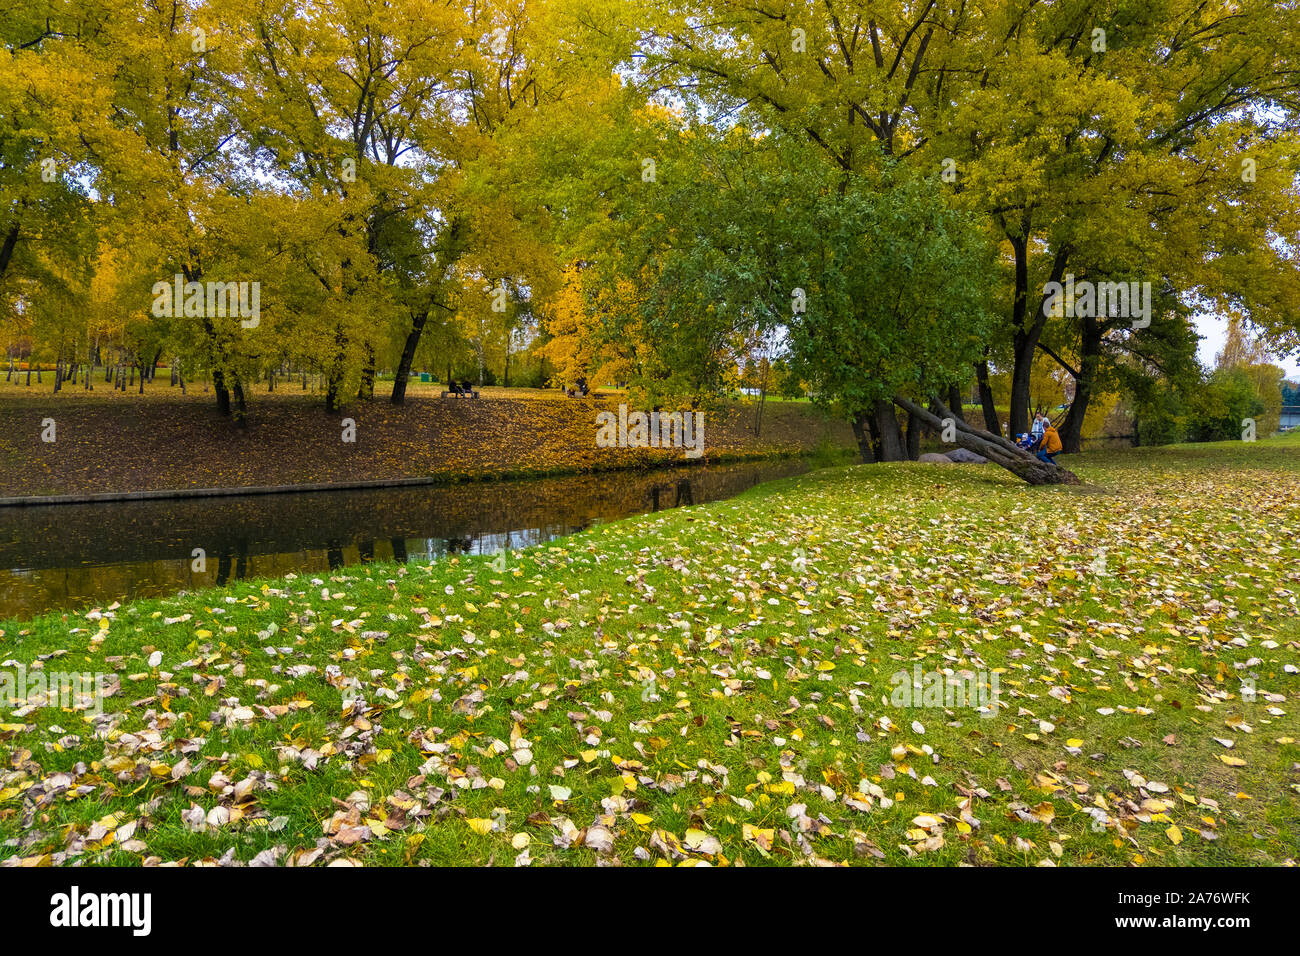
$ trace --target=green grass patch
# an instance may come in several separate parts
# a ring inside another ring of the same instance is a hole
[[[117,688],[100,714],[35,704],[5,707],[0,722],[0,860],[127,864],[201,860],[387,864],[675,864],[1275,865],[1295,860],[1300,818],[1297,694],[1300,690],[1300,435],[1281,439],[1089,454],[1065,462],[1089,483],[1081,488],[1031,488],[992,466],[875,465],[833,468],[765,485],[729,501],[635,517],[499,559],[456,558],[430,566],[366,565],[323,576],[252,582],[120,607],[0,623],[0,658],[34,671],[108,673]],[[901,699],[895,674],[998,682],[984,714],[974,701]]]

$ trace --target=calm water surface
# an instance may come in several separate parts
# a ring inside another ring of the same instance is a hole
[[[233,579],[327,570],[371,560],[428,561],[450,554],[486,554],[522,548],[628,515],[727,498],[757,484],[809,470],[805,461],[786,460],[462,485],[257,496],[0,509],[0,618],[30,616],[51,609],[84,607],[226,583]],[[196,547],[204,550],[206,567],[199,573],[192,569]]]

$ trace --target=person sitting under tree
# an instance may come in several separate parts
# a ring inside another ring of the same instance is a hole
[[[1044,419],[1041,437],[1033,444],[1033,449],[1040,460],[1055,465],[1055,458],[1061,451],[1063,446],[1057,431],[1049,420]]]
[[[1033,420],[1030,433],[1033,444],[1037,445],[1042,439],[1044,428],[1048,421],[1040,408],[1034,412]]]

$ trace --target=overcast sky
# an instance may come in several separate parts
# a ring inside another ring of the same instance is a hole
[[[1203,365],[1213,368],[1216,354],[1222,349],[1226,333],[1227,321],[1211,315],[1201,315],[1196,318],[1197,331],[1202,336],[1199,346],[1199,359]],[[1293,355],[1283,359],[1275,359],[1275,363],[1281,367],[1290,381],[1300,381],[1300,361],[1297,356]]]

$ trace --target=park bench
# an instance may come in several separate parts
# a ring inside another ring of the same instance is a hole
[[[475,390],[471,390],[468,395],[463,393],[457,394],[451,392],[447,390],[442,390],[440,397],[444,399],[448,398],[449,396],[453,398],[474,398],[476,399],[480,397],[480,393]]]

